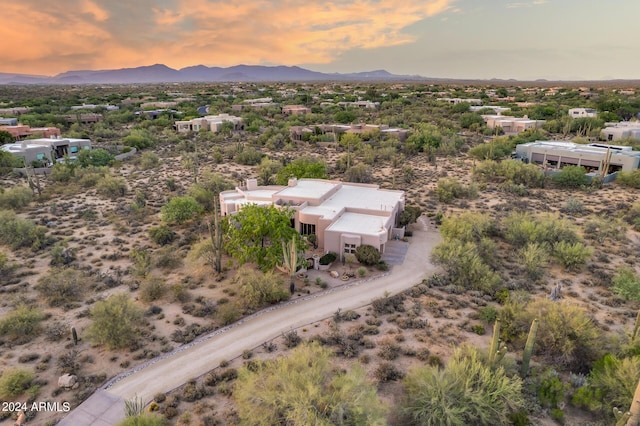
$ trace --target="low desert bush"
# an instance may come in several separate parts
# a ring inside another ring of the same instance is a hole
[[[14,210],[18,210],[28,205],[32,201],[33,197],[33,192],[29,188],[21,186],[10,188],[4,190],[0,189],[0,209]]]
[[[356,248],[355,255],[358,262],[367,266],[372,266],[377,265],[381,258],[381,254],[379,250],[374,247],[370,245],[361,245]]]
[[[21,369],[16,369],[12,370],[5,370],[0,377],[0,397],[6,400],[22,395],[30,388],[35,377],[33,372]]]
[[[45,319],[45,316],[38,308],[22,305],[5,315],[0,321],[0,334],[5,340],[14,344],[23,344],[29,342],[40,333],[40,322]]]
[[[12,210],[0,210],[0,243],[5,244],[14,249],[30,247],[35,250],[41,249],[52,242],[46,236],[46,228],[36,225],[33,221],[26,219],[19,218]]]
[[[80,300],[87,285],[88,278],[81,272],[74,269],[53,269],[47,274],[41,277],[38,281],[36,289],[49,305],[53,307],[66,305]]]
[[[127,192],[127,186],[126,181],[122,178],[110,176],[107,175],[100,179],[96,185],[97,193],[105,197],[109,198],[114,200],[119,198],[125,196]]]

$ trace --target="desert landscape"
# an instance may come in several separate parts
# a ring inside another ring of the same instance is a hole
[[[242,264],[222,250],[220,273],[215,270],[211,244],[217,194],[256,178],[262,184],[274,184],[288,164],[322,164],[329,179],[378,184],[381,188],[403,190],[414,217],[409,218],[403,243],[411,245],[416,231],[439,231],[443,242],[422,258],[438,270],[399,294],[390,294],[356,310],[338,310],[330,317],[266,341],[193,377],[184,377],[184,386],[141,402],[141,409],[176,425],[246,424],[240,383],[250,373],[275,368],[271,363],[316,345],[331,351],[331,371],[351,371],[359,365],[378,396],[383,424],[407,424],[406,387],[412,371],[425,365],[441,371],[466,348],[476,348],[484,361],[519,383],[521,401],[508,408],[507,424],[615,425],[612,404],[626,412],[640,375],[637,315],[639,309],[640,189],[627,184],[579,181],[575,186],[543,174],[537,166],[508,158],[517,143],[559,139],[584,143],[597,140],[599,129],[591,126],[564,133],[566,108],[585,103],[577,87],[569,87],[544,101],[561,131],[545,127],[510,136],[495,135],[473,111],[437,100],[443,93],[451,97],[499,89],[495,87],[404,84],[245,85],[143,85],[144,91],[128,86],[56,88],[46,92],[42,112],[23,119],[51,121],[62,105],[93,101],[119,103],[120,111],[102,112],[104,119],[96,124],[64,123],[63,135],[91,138],[95,150],[119,152],[135,146],[139,152],[127,159],[98,165],[74,166],[72,162],[56,164],[46,175],[8,173],[0,177],[0,285],[0,380],[22,375],[11,401],[68,402],[72,409],[113,378],[266,307],[399,271],[405,264],[334,262],[329,271],[307,270],[295,275],[295,290],[289,294],[289,276],[282,268],[264,271],[252,263]],[[232,103],[267,92],[275,98],[287,87],[314,109],[305,116],[284,116],[274,107],[241,113],[247,128],[239,131],[177,133],[172,127],[176,113],[164,111],[155,121],[134,113],[143,99],[166,99],[172,91],[192,98],[175,106],[193,116],[196,107],[205,103],[218,112],[231,112]],[[304,141],[289,140],[289,127],[337,120],[403,127],[410,133],[405,142],[373,132],[345,142],[323,134]],[[359,95],[381,100],[378,110],[320,109],[311,95],[330,92],[333,100]],[[112,329],[94,327],[100,312],[109,312],[107,302],[119,294],[118,305],[132,308]],[[607,361],[628,375],[624,385],[595,388],[594,371],[603,372]],[[17,105],[37,98],[39,88],[0,88],[0,101]],[[254,282],[277,283],[280,299],[251,301],[247,288]],[[181,196],[193,198],[200,206],[183,219],[170,218],[168,204]],[[535,318],[540,324],[528,371],[521,373],[529,327]],[[27,411],[27,424],[54,425],[67,413]],[[0,424],[14,424],[18,412],[2,411]],[[77,383],[60,387],[58,378],[66,374],[76,376]],[[519,109],[513,102],[502,102],[523,114],[535,112],[539,105]],[[609,86],[590,90],[604,98],[615,93]],[[504,85],[506,93],[524,96],[523,87]],[[308,244],[303,258],[325,253]],[[539,100],[548,87],[540,87],[528,97]],[[498,319],[500,342],[492,337]],[[639,147],[636,139],[619,143]]]

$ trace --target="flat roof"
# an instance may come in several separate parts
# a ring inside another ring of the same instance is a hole
[[[257,189],[255,190],[243,190],[244,194],[246,194],[247,199],[251,202],[252,198],[263,199],[268,199],[271,204],[273,195],[279,191],[274,189],[273,190],[267,189]]]
[[[318,199],[337,186],[338,186],[338,183],[330,181],[308,180],[298,180],[296,186],[288,186],[277,192],[277,195],[282,198],[292,197],[295,198],[303,198]]]
[[[369,215],[365,214],[345,212],[345,213],[327,228],[326,230],[342,233],[350,233],[364,235],[378,235],[387,231],[384,227],[386,218],[382,216]]]

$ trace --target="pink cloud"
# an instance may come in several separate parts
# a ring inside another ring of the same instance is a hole
[[[310,2],[302,0],[237,0],[233,2],[218,0],[142,0],[131,5],[131,12],[144,19],[132,19],[121,5],[103,0],[62,0],[47,3],[45,8],[36,7],[42,2],[34,0],[15,0],[4,6],[0,19],[0,38],[11,41],[0,46],[0,54],[6,71],[51,74],[70,69],[123,67],[157,63],[180,67],[202,63],[209,65],[231,65],[241,63],[276,63],[289,65],[303,63],[329,63],[341,54],[355,48],[370,49],[414,42],[415,38],[404,31],[408,26],[451,9],[456,0],[335,0],[331,2]]]

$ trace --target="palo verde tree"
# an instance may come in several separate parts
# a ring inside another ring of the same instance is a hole
[[[377,398],[375,387],[366,380],[364,368],[356,364],[346,372],[342,372],[332,364],[330,350],[322,347],[317,343],[300,345],[287,356],[259,363],[255,369],[244,367],[238,371],[238,379],[233,394],[238,408],[241,424],[262,425],[284,424],[345,425],[386,425],[385,408]]]
[[[254,262],[264,270],[272,268],[277,264],[282,262],[283,256],[282,242],[288,242],[294,239],[298,250],[303,250],[304,244],[301,237],[291,225],[292,211],[269,206],[247,205],[240,210],[236,215],[230,216],[227,220],[224,233],[224,246],[227,253],[236,259],[242,264],[248,262]]]

